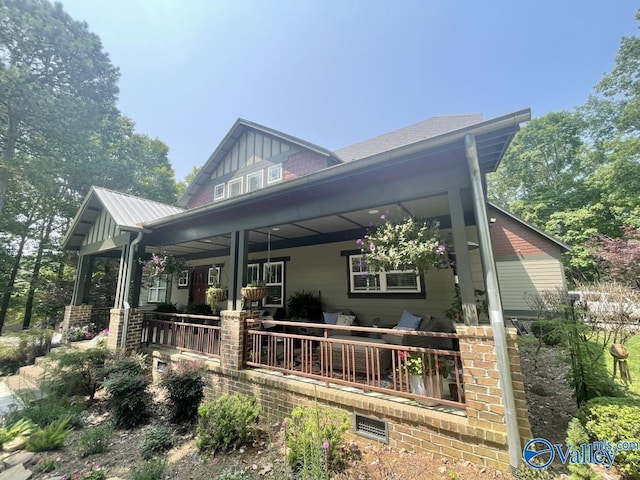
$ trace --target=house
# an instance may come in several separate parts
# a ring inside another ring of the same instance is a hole
[[[71,305],[66,308],[64,326],[87,320],[91,314],[87,287],[91,281],[92,257],[117,255],[120,259],[119,280],[110,324],[109,345],[114,348],[140,348],[142,342],[152,348],[155,368],[176,360],[187,351],[207,355],[213,393],[241,391],[254,393],[275,414],[286,415],[291,406],[316,399],[354,413],[354,431],[379,432],[390,444],[430,451],[505,470],[517,464],[530,433],[514,332],[504,328],[499,290],[512,291],[496,275],[495,261],[504,262],[500,274],[520,276],[512,262],[519,262],[531,288],[548,287],[531,266],[541,258],[558,263],[561,245],[497,207],[487,206],[483,176],[495,170],[520,124],[530,119],[529,109],[484,121],[479,115],[436,117],[335,152],[241,118],[214,150],[175,208],[94,187],[88,194],[62,243],[65,249],[79,251],[79,266]],[[364,273],[356,240],[384,215],[386,219],[410,217],[435,220],[450,238],[456,255],[456,268],[433,269],[423,276],[411,271]],[[253,306],[275,312],[292,293],[305,290],[321,297],[324,312],[344,314],[337,325],[319,325],[320,336],[305,330],[288,331],[289,321],[257,323],[243,308],[242,287],[253,280],[266,283],[266,296]],[[228,285],[228,298],[215,322],[187,314],[170,315],[163,320],[147,312],[154,303],[169,301],[182,306],[205,303],[205,290],[213,283]],[[186,259],[187,266],[172,276],[156,276],[146,283],[137,260],[154,253]],[[429,379],[432,389],[425,400],[409,387],[407,371],[400,360],[406,353],[422,356],[424,383]],[[474,288],[487,290],[490,318],[478,317]],[[455,325],[444,316],[460,292],[464,323]],[[447,387],[434,385],[441,359],[454,370]],[[504,298],[507,312],[525,310],[515,295]],[[505,237],[516,251],[496,250],[490,244]],[[392,328],[405,321],[415,321],[416,332]],[[426,408],[412,401],[435,400],[442,407]],[[255,324],[283,326],[284,332],[266,331]],[[542,252],[517,249],[516,238]],[[497,219],[490,234],[489,217]]]

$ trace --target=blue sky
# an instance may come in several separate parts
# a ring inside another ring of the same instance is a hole
[[[122,113],[136,121],[137,131],[162,140],[170,147],[169,157],[179,179],[204,162],[239,116],[334,150],[434,116],[481,112],[487,119],[531,106],[533,118],[552,111],[569,110],[583,104],[601,77],[613,67],[621,36],[636,35],[635,6],[628,0],[601,1],[517,0],[386,0],[62,0],[63,7],[74,19],[86,21],[121,71],[119,106]]]

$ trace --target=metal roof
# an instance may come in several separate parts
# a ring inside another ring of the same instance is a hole
[[[427,139],[482,122],[482,114],[470,114],[466,115],[440,116],[431,118],[420,122],[364,141],[335,151],[336,155],[346,162],[357,160]]]
[[[78,249],[82,244],[84,237],[89,231],[94,221],[104,208],[120,230],[131,231],[140,231],[144,230],[143,224],[148,222],[179,213],[185,211],[181,208],[138,197],[113,191],[100,187],[92,186],[64,238],[61,245],[66,249]]]

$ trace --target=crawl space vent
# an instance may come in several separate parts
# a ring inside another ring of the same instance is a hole
[[[355,413],[355,433],[362,436],[388,444],[389,439],[388,436],[388,422],[384,420],[380,420],[372,417],[369,417]]]

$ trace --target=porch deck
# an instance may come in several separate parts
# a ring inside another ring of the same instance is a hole
[[[422,405],[460,407],[465,405],[460,352],[452,350],[388,344],[365,336],[383,333],[421,336],[426,342],[430,338],[449,338],[457,345],[458,336],[454,334],[427,332],[412,332],[351,326],[347,327],[319,324],[269,320],[264,321],[247,319],[242,347],[245,368],[258,369],[300,380],[318,382],[328,387],[341,387],[350,391],[404,401],[415,401]],[[221,329],[218,317],[147,313],[143,324],[142,343],[148,346],[157,346],[173,348],[181,352],[192,352],[219,359],[221,352]],[[411,375],[405,359],[409,354],[421,365],[422,375]],[[321,336],[289,332],[294,330],[321,331]],[[355,334],[350,338],[340,335],[333,339],[332,334],[344,333],[345,329]]]

